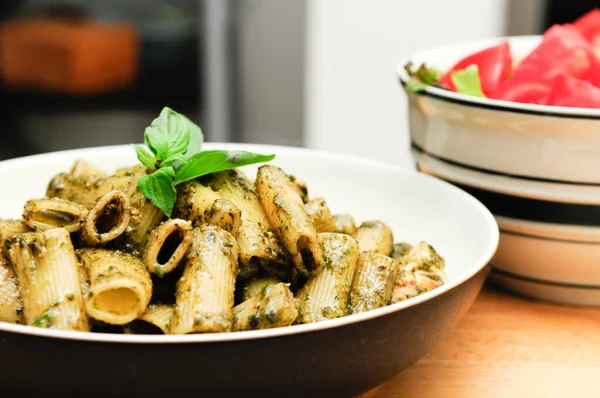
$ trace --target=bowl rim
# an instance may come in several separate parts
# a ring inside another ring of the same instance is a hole
[[[423,91],[410,94],[430,97],[452,103],[491,110],[533,115],[567,118],[588,119],[595,120],[600,119],[600,109],[530,104],[496,99],[475,97],[427,85]],[[407,94],[406,86],[410,78],[404,68],[405,64],[414,59],[423,59],[423,54],[441,51],[447,52],[457,47],[463,48],[466,46],[473,47],[473,51],[478,49],[496,44],[501,41],[507,40],[511,43],[516,42],[540,40],[543,35],[517,35],[515,36],[500,36],[491,38],[467,40],[423,49],[417,51],[408,56],[402,57],[396,64],[396,76]]]
[[[494,216],[479,200],[457,187],[440,179],[412,170],[380,161],[336,152],[289,146],[235,143],[215,143],[204,143],[206,149],[248,150],[259,152],[272,151],[279,154],[313,155],[357,163],[361,165],[385,169],[424,180],[443,189],[454,191],[472,206],[484,219],[491,238],[484,249],[480,258],[472,266],[448,283],[428,292],[407,300],[363,313],[314,323],[251,331],[242,331],[219,333],[177,335],[133,335],[87,332],[65,331],[39,328],[31,326],[0,322],[0,333],[5,332],[40,337],[101,343],[144,344],[221,343],[280,337],[332,329],[384,316],[422,303],[444,294],[471,279],[488,265],[497,251],[499,242],[499,228]],[[132,150],[129,145],[115,145],[111,146],[100,146],[51,152],[0,161],[0,167],[17,167],[23,163],[51,161],[66,156],[84,156],[89,153],[100,154],[104,152],[108,155]]]

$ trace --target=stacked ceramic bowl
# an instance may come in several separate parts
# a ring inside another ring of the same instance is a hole
[[[600,306],[600,109],[589,109],[527,104],[469,96],[430,86],[418,93],[407,91],[412,154],[420,171],[451,182],[475,196],[494,214],[501,230],[500,244],[489,278],[515,293],[539,299],[568,304]],[[524,56],[539,43],[541,36],[522,36],[457,44],[419,52],[399,62],[397,72],[401,84],[405,89],[409,78],[403,66],[410,60],[417,66],[424,62],[444,71],[466,55],[508,39],[514,56]]]

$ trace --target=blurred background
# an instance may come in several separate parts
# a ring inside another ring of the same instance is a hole
[[[251,142],[301,146],[350,153],[410,166],[404,96],[394,76],[397,60],[421,48],[463,40],[515,34],[538,34],[554,23],[569,22],[599,4],[593,1],[491,0],[430,0],[422,3],[391,0],[102,0],[1,0],[0,5],[0,115],[0,159],[71,148],[140,142],[144,129],[165,105],[187,115],[202,127],[207,141]]]

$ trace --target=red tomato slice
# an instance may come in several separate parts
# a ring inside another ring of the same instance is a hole
[[[514,72],[513,77],[522,81],[537,80],[541,77],[550,78],[560,73],[564,73],[570,76],[592,81],[600,85],[600,61],[594,54],[591,46],[579,31],[571,25],[554,25],[544,33],[541,43],[527,56],[523,59]]]
[[[579,30],[582,34],[592,45],[596,46],[600,46],[600,9],[596,8],[583,15],[573,22],[573,26]]]
[[[490,98],[515,102],[535,104],[546,104],[547,99],[552,89],[550,81],[540,79],[526,81],[514,79],[506,80],[495,92],[491,93]]]
[[[600,108],[600,89],[592,84],[586,81],[568,76],[564,74],[558,74],[553,80],[552,89],[547,101],[547,105],[588,108]]]
[[[496,45],[474,53],[462,59],[458,62],[447,72],[442,76],[441,83],[452,90],[457,90],[451,80],[452,73],[456,71],[465,69],[469,66],[474,64],[478,66],[479,73],[483,92],[487,95],[497,89],[501,82],[505,80],[512,68],[512,58],[508,41],[504,41]]]

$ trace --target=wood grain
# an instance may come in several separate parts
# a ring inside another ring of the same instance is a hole
[[[362,396],[368,398],[405,397],[458,398],[486,398],[525,397],[529,398],[600,397],[600,309],[563,306],[534,301],[514,296],[486,285],[471,309],[462,320],[436,348],[420,361],[393,379]]]

